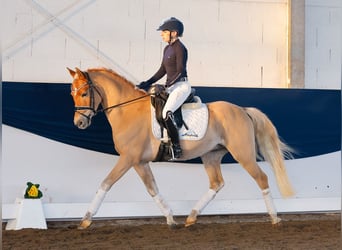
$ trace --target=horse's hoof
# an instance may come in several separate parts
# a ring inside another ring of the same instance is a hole
[[[187,228],[195,224],[195,222],[191,223],[185,223],[185,227]]]
[[[92,221],[90,220],[82,220],[79,226],[78,225],[78,229],[82,230],[87,228],[91,225]]]
[[[272,224],[273,229],[274,228],[278,228],[282,226],[282,222],[277,222],[279,223]]]
[[[276,228],[277,227],[278,227],[282,226],[281,219],[277,217],[278,218],[273,219],[272,222],[272,226]]]
[[[172,220],[168,220],[167,223],[168,227],[171,229],[176,229],[178,225],[173,219]]]
[[[196,222],[196,220],[191,220],[187,219],[185,223],[185,227],[189,227],[195,224]]]
[[[170,224],[168,225],[171,230],[175,230],[180,228],[181,226],[179,224],[175,223],[174,224]]]
[[[185,222],[185,227],[188,227],[196,223],[197,219],[198,212],[196,210],[192,210],[190,214],[187,218]]]
[[[173,216],[168,216],[167,219],[167,225],[170,226],[168,227],[172,229],[176,227],[177,226],[177,222],[174,220]]]

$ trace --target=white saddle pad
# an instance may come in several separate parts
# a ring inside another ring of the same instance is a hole
[[[200,102],[201,103],[195,103],[183,104],[182,109],[183,121],[184,119],[186,126],[187,124],[188,129],[183,125],[179,131],[179,135],[181,140],[198,140],[202,139],[206,132],[208,124],[208,109],[206,105]],[[155,114],[155,109],[151,104],[152,132],[156,138],[161,139],[161,131],[160,126],[156,119]],[[166,129],[164,129],[164,133],[166,136]]]

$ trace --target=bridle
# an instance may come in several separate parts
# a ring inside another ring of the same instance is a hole
[[[88,122],[91,120],[92,116],[95,116],[97,112],[95,108],[95,101],[94,94],[94,90],[100,95],[99,91],[95,87],[89,76],[88,72],[83,72],[83,73],[86,77],[86,79],[87,81],[79,87],[77,88],[71,89],[71,94],[74,95],[80,90],[86,87],[90,88],[89,89],[90,101],[90,106],[76,106],[75,104],[74,111],[77,113],[87,118]],[[92,111],[92,114],[87,115],[82,112],[79,112],[83,110],[88,110]]]
[[[145,95],[114,105],[104,108],[96,110],[95,105],[95,101],[94,94],[95,90],[100,97],[102,96],[89,76],[88,72],[83,72],[86,77],[86,82],[78,88],[71,89],[71,93],[75,95],[76,95],[77,91],[78,91],[88,86],[89,90],[90,98],[90,106],[76,106],[74,107],[74,111],[85,117],[90,121],[92,117],[96,115],[98,113],[107,111],[111,109],[119,107],[136,101],[152,95],[149,92]],[[82,112],[79,112],[83,110],[88,110],[92,111],[92,114],[87,115]]]

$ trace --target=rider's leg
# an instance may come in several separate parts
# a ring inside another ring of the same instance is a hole
[[[167,112],[170,111],[173,113],[181,106],[190,94],[191,92],[191,87],[189,82],[184,81],[182,82],[178,82],[173,85],[166,90],[169,94],[169,96],[164,106],[162,114],[164,119],[166,119]]]
[[[170,137],[172,143],[173,155],[174,158],[180,158],[182,154],[182,150],[180,146],[179,139],[178,130],[173,119],[173,113],[170,111],[168,111],[165,120],[164,118],[164,123],[167,130],[168,134]]]
[[[163,117],[165,126],[171,139],[173,152],[174,154],[174,158],[178,158],[182,156],[182,151],[180,146],[179,139],[178,130],[173,119],[173,114],[184,102],[191,92],[191,85],[187,82],[177,82],[172,86],[168,88],[169,96],[163,110]]]

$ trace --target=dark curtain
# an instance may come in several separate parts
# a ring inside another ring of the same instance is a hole
[[[272,121],[275,125],[281,138],[288,144],[297,150],[295,157],[300,158],[324,154],[341,150],[341,98],[339,90],[278,89],[249,88],[203,87],[195,87],[197,95],[205,102],[210,102],[220,100],[225,100],[244,107],[256,107],[263,111]],[[87,130],[80,130],[73,125],[73,103],[70,94],[70,84],[52,83],[30,83],[4,82],[2,86],[3,123],[10,126],[20,129],[54,140],[79,147],[110,154],[116,154],[112,140],[111,129],[103,113],[99,114],[93,118],[92,124]],[[224,162],[233,162],[232,156],[228,155],[224,158]],[[199,162],[198,158],[189,162]]]

